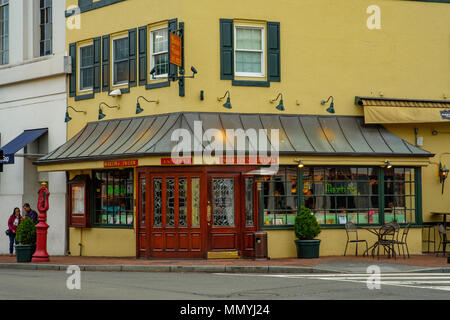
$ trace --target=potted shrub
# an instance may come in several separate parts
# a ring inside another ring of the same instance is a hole
[[[17,262],[31,262],[33,254],[36,248],[36,228],[34,223],[29,217],[25,217],[19,224],[17,228],[16,235],[16,239],[18,243],[16,246],[16,252]]]
[[[295,235],[298,240],[294,240],[297,248],[297,258],[303,258],[310,259],[319,257],[319,249],[321,240],[317,239],[313,239],[321,232],[320,226],[317,221],[315,215],[312,214],[311,210],[302,205],[296,217],[294,227]]]

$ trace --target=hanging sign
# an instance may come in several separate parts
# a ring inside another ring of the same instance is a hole
[[[172,33],[170,33],[170,63],[174,64],[180,67],[182,66],[181,48],[182,38]]]

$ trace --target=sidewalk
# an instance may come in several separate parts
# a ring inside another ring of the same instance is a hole
[[[244,259],[196,260],[178,259],[158,259],[150,260],[131,258],[93,257],[61,256],[50,257],[50,262],[44,263],[17,263],[15,258],[0,254],[0,269],[64,270],[70,265],[78,265],[84,271],[118,271],[163,272],[220,272],[243,273],[366,273],[367,266],[374,265],[380,266],[382,272],[450,272],[450,266],[447,262],[447,257],[437,257],[433,254],[428,255],[418,255],[412,256],[408,259],[399,258],[395,259],[382,258],[378,259],[369,257],[339,256],[322,257],[317,259],[275,259],[259,261]]]

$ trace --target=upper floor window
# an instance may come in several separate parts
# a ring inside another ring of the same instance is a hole
[[[43,56],[52,54],[52,0],[40,0],[40,56]]]
[[[166,28],[155,30],[150,32],[150,46],[151,50],[150,65],[150,69],[151,71],[154,67],[156,72],[152,75],[152,79],[162,78],[167,77],[168,73],[169,66],[168,45],[168,29]]]
[[[113,85],[123,85],[128,83],[129,77],[129,41],[128,37],[119,38],[113,39]]]
[[[0,0],[0,65],[9,64],[9,13],[8,0]]]
[[[265,77],[264,48],[264,27],[235,26],[235,76]]]
[[[91,90],[93,87],[93,79],[94,49],[94,45],[87,45],[79,48],[79,67],[80,71],[79,78],[79,90]]]

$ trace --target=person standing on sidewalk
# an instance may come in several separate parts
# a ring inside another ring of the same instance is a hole
[[[23,205],[23,208],[25,212],[25,216],[28,217],[36,224],[38,223],[38,213],[37,215],[36,211],[32,210],[28,202]]]
[[[8,221],[9,234],[10,244],[9,250],[10,252],[10,256],[13,256],[14,244],[15,242],[17,245],[17,241],[15,241],[17,227],[22,219],[21,215],[20,214],[20,209],[16,207],[15,209],[14,207],[13,213],[10,217]]]

